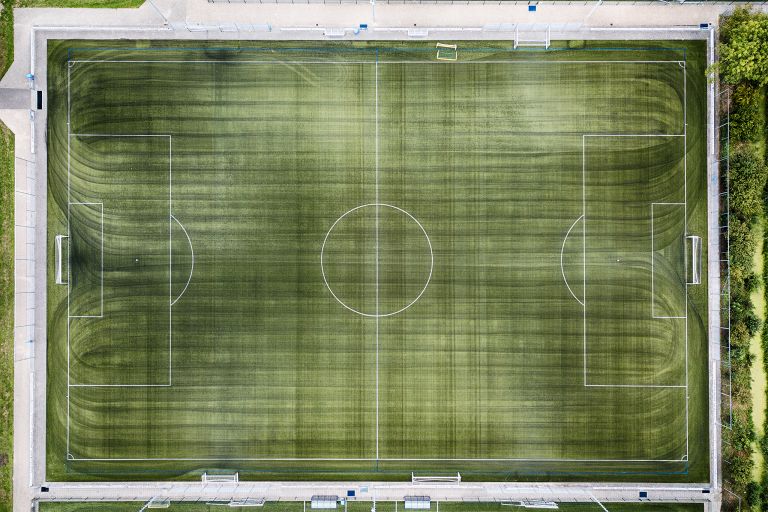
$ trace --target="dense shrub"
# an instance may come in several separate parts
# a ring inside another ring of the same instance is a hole
[[[765,136],[765,131],[763,111],[764,92],[762,88],[756,87],[748,83],[740,83],[734,87],[731,97],[732,105],[732,111],[730,115],[730,138],[734,141],[756,142]]]
[[[729,220],[731,314],[730,318],[732,422],[732,430],[723,428],[724,479],[732,491],[744,497],[751,510],[768,510],[768,474],[763,467],[760,482],[753,481],[753,451],[757,448],[768,457],[768,437],[756,438],[752,417],[752,377],[751,370],[754,354],[750,353],[750,338],[760,331],[761,324],[749,295],[768,277],[768,265],[764,269],[765,275],[755,276],[753,260],[759,237],[765,234],[755,232],[755,219],[764,219],[768,198],[765,192],[768,173],[761,150],[766,135],[765,118],[765,86],[768,82],[768,15],[737,8],[732,14],[722,20],[720,30],[719,61],[712,70],[719,71],[722,82],[733,85],[730,109],[730,148],[722,148],[730,154],[730,183]],[[761,342],[764,356],[768,356],[768,326],[763,326],[761,336]],[[733,510],[732,506],[724,503],[723,510]],[[768,264],[768,253],[764,253],[764,260]],[[768,358],[764,357],[764,365],[768,366]]]
[[[746,498],[747,504],[751,507],[758,507],[762,500],[761,496],[762,492],[762,488],[760,483],[752,481],[747,485],[746,490]]]
[[[756,152],[746,147],[741,147],[732,152],[730,159],[730,199],[731,217],[736,216],[745,221],[751,221],[763,213],[763,198],[767,174],[765,164]]]
[[[720,56],[718,66],[721,78],[728,84],[737,84],[741,82],[751,82],[759,86],[768,84],[768,15],[761,13],[753,13],[745,9],[738,9],[723,24],[721,35],[721,42],[718,48]]]
[[[732,213],[730,221],[729,239],[730,247],[730,259],[732,290],[736,287],[741,288],[746,279],[753,273],[753,259],[757,244],[757,239],[751,227],[748,223]]]

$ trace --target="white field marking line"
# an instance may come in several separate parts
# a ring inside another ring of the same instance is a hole
[[[357,460],[370,461],[374,460],[391,461],[517,461],[590,462],[680,462],[687,460],[687,455],[682,459],[540,459],[532,458],[502,459],[442,459],[438,458],[428,459],[348,459],[331,458],[325,459],[279,459],[235,458],[226,460],[234,460],[255,461],[262,460],[284,461],[299,460],[327,460],[331,461],[342,460],[352,461]],[[136,63],[220,63],[223,61],[184,61],[88,60],[71,60],[68,67],[67,102],[67,128],[68,132],[67,153],[68,181],[67,185],[69,198],[71,191],[69,178],[70,174],[70,119],[71,105],[69,68],[77,62]],[[633,61],[612,60],[608,61],[465,61],[451,62],[450,64],[590,64],[632,64],[636,63],[647,64],[676,63],[684,65],[684,61]],[[69,453],[70,441],[70,397],[67,391],[67,459],[85,461],[215,461],[221,458],[76,458]],[[310,61],[237,61],[232,63],[273,64],[370,64],[370,61],[324,61],[320,62]],[[76,134],[83,137],[167,137],[171,140],[171,135],[155,134],[138,135],[132,134]],[[67,330],[67,372],[68,388],[72,386],[70,382],[70,338],[68,321]],[[391,61],[383,63],[398,64],[445,64],[440,62],[428,61]],[[586,305],[584,311],[584,374],[586,387]],[[584,287],[586,300],[586,226],[583,234],[584,248]],[[432,253],[431,242],[422,225],[407,212],[401,210],[419,225],[427,238]],[[582,139],[582,159],[584,168],[584,137],[593,136],[602,136],[598,134],[583,134]],[[124,387],[154,387],[163,385],[129,385]],[[414,302],[423,294],[431,278],[432,268],[431,268],[427,284]],[[584,178],[583,173],[583,209],[585,214],[585,201]],[[355,210],[369,204],[360,206],[345,213],[342,217]],[[67,307],[69,313],[69,284],[68,286]],[[323,277],[326,285],[335,297],[327,282],[323,272]],[[615,134],[611,136],[629,136],[624,134]],[[172,342],[169,334],[169,347],[172,347]],[[687,331],[686,333],[686,359],[687,357]],[[400,210],[392,205],[382,205],[391,207]],[[69,232],[69,212],[68,214],[68,234]],[[432,254],[432,267],[435,260]],[[169,154],[171,154],[170,143],[169,139]],[[409,308],[412,303],[402,309]],[[586,224],[586,217],[582,216]],[[323,248],[327,239],[327,233]],[[348,307],[339,301],[343,306]]]
[[[169,316],[168,336],[169,344],[169,365],[168,384],[172,385],[172,307],[175,302],[170,302],[172,291],[172,230],[171,219],[173,218],[172,211],[172,136],[168,134],[169,168],[169,174],[168,178],[169,188],[169,201],[168,205],[169,217]],[[186,230],[182,227],[186,235]],[[184,290],[186,291],[186,286]],[[191,239],[190,246],[191,248]]]
[[[651,294],[650,298],[651,306],[651,317],[654,319],[684,319],[687,315],[687,309],[686,312],[686,316],[671,316],[655,315],[655,268],[654,264],[655,258],[655,244],[654,217],[655,219],[654,208],[655,205],[666,205],[683,206],[686,204],[682,202],[651,202],[651,215],[650,219],[651,229]],[[682,293],[687,294],[687,289],[684,289]],[[683,270],[687,275],[687,268]]]
[[[684,107],[683,111],[684,131],[684,199],[685,203],[684,210],[684,236],[688,236],[687,221],[687,119],[687,70],[686,63],[684,60],[681,65],[682,69],[684,86],[683,103]],[[688,309],[689,303],[687,278],[686,280],[685,291],[685,309],[686,313],[685,324],[685,375],[686,395],[685,399],[686,417],[686,450],[685,459],[687,460],[689,456],[689,396],[688,387],[689,383],[688,356]],[[687,276],[687,259],[685,262],[685,271]]]
[[[171,219],[175,221],[183,231],[187,238],[191,254],[191,267],[188,279],[183,289],[179,295],[170,303],[172,307],[181,297],[186,291],[191,281],[194,270],[194,251],[192,242],[190,237],[185,227],[178,220],[175,216],[171,215]]]
[[[583,134],[583,137],[629,137],[633,138],[642,137],[684,137],[684,134],[611,134],[605,133],[607,134]],[[665,204],[663,203],[656,203],[659,204]]]
[[[376,260],[375,265],[375,278],[376,282],[375,291],[375,308],[376,316],[375,320],[376,370],[375,378],[376,386],[375,392],[376,406],[376,458],[378,461],[379,455],[379,316],[380,312],[379,301],[379,194],[379,114],[378,87],[378,50],[376,51],[375,72],[375,182],[375,256]]]
[[[615,388],[672,388],[687,389],[686,385],[683,384],[679,385],[658,385],[622,384],[586,384],[585,387],[592,387]]]
[[[585,181],[586,169],[586,164],[585,160],[586,156],[585,144],[586,138],[582,135],[582,213],[581,217],[583,220],[582,232],[583,252],[583,303],[583,366],[584,386],[587,386],[587,346],[586,333],[587,329],[586,316],[586,299],[587,293],[586,274],[586,224],[587,220],[586,215],[586,188]]]
[[[169,387],[172,385],[170,383],[164,384],[79,384],[71,384],[70,387],[75,388],[129,388],[133,387],[138,388],[161,387]]]
[[[426,290],[431,280],[434,264],[434,256],[431,241],[424,227],[415,217],[405,210],[396,206],[384,203],[367,203],[353,208],[342,214],[331,226],[326,234],[321,248],[320,259],[322,276],[326,287],[337,302],[350,311],[365,317],[386,317],[395,315],[406,310],[418,301]],[[378,315],[359,311],[345,304],[333,291],[328,282],[324,269],[324,248],[331,233],[339,222],[348,215],[360,209],[368,207],[375,207],[380,206],[391,208],[400,212],[406,215],[418,225],[427,240],[430,252],[430,271],[423,288],[415,299],[405,306],[397,311],[386,313],[382,313]]]
[[[170,137],[170,135],[161,135],[149,134],[145,135],[127,134],[105,134],[83,133],[73,133],[69,136],[76,137],[98,137],[102,138],[115,137],[139,137],[143,138],[154,137]]]
[[[585,158],[586,153],[585,144],[586,137],[680,137],[685,135],[672,134],[582,134],[582,186],[583,208],[584,225],[583,229],[584,237],[585,264],[584,279],[584,297],[586,303],[586,210],[585,195],[586,191],[585,180],[586,171]],[[686,424],[688,424],[688,384],[687,377],[684,385],[649,385],[611,384],[595,385],[591,384],[587,384],[587,358],[586,315],[586,305],[584,311],[584,387],[625,388],[681,388],[686,390]],[[685,365],[687,371],[688,358],[688,354],[686,349],[685,358]],[[688,339],[687,324],[687,317],[685,317],[686,327],[686,348]],[[687,292],[686,294],[686,312],[687,310]],[[685,458],[689,455],[686,453]],[[686,430],[686,438],[688,433]]]
[[[101,261],[100,268],[100,313],[97,315],[68,315],[68,319],[77,318],[104,318],[104,287],[103,278],[104,272],[103,268],[104,264],[104,209],[103,202],[70,202],[68,205],[68,211],[71,211],[71,206],[83,205],[88,206],[100,206],[100,232],[101,236],[100,243],[100,257]],[[70,249],[72,245],[70,241]],[[69,276],[69,269],[68,271],[68,278]]]
[[[305,65],[315,64],[332,65],[346,64],[357,65],[370,65],[374,60],[308,61],[297,60],[293,61],[279,60],[244,60],[232,61],[210,60],[120,60],[94,59],[92,60],[75,60],[69,62],[78,63],[130,63],[153,64],[157,63],[166,64],[250,64],[267,65],[271,64],[278,65],[286,64]],[[634,60],[607,60],[603,61],[595,60],[548,60],[544,61],[528,60],[517,60],[513,61],[503,60],[463,61],[439,62],[432,60],[400,60],[398,61],[381,61],[380,64],[423,64],[440,65],[503,64],[636,64],[679,64],[683,61],[669,60],[650,60],[646,61]]]
[[[565,284],[568,290],[575,300],[582,306],[584,306],[584,302],[581,301],[574,293],[568,283],[567,279],[565,275],[563,263],[564,249],[567,239],[575,225],[583,218],[583,214],[575,220],[568,230],[563,240],[560,255],[560,265],[562,277]]]
[[[186,458],[182,457],[172,458],[79,458],[73,457],[68,460],[85,461],[108,461],[119,462],[142,461],[268,461],[343,461],[374,462],[378,461],[425,462],[435,461],[440,462],[604,462],[659,463],[679,463],[686,462],[686,459],[578,459],[556,458],[382,458],[378,459],[370,458],[245,458],[238,457],[232,458]]]
[[[68,252],[67,273],[67,362],[66,422],[66,443],[65,456],[69,458],[70,454],[70,388],[71,384],[70,363],[71,356],[70,345],[70,316],[71,268],[71,246]],[[70,212],[71,192],[70,162],[71,130],[70,122],[71,118],[71,97],[70,93],[71,71],[72,63],[67,64],[67,167],[67,212],[66,217],[68,239],[71,234]]]
[[[167,384],[80,384],[71,382],[71,368],[70,364],[71,354],[71,329],[69,320],[67,324],[67,418],[66,432],[67,438],[66,444],[67,460],[87,460],[74,458],[70,453],[71,409],[71,404],[69,388],[133,388],[168,387],[172,385],[172,346],[171,317],[172,305],[169,303],[169,380]],[[72,66],[68,66],[68,121],[67,126],[68,130],[67,143],[67,176],[68,198],[71,194],[70,163],[71,145],[70,141],[72,137],[167,137],[169,141],[169,190],[171,185],[172,163],[172,136],[168,134],[101,134],[95,133],[79,134],[71,133],[69,121],[70,111],[70,85],[69,70]],[[67,300],[68,318],[93,318],[91,317],[73,317],[69,316],[70,306],[70,286],[68,283]],[[70,232],[70,219],[69,204],[102,204],[100,203],[68,203],[67,221],[68,227],[68,237]],[[102,221],[102,283],[103,281],[103,219]],[[171,283],[169,282],[169,299],[170,297]],[[169,273],[169,281],[173,279]],[[169,219],[169,234],[171,224]],[[68,267],[68,280],[70,272]],[[103,283],[102,285],[102,298],[103,296]]]

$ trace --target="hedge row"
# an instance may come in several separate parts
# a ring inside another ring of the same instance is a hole
[[[758,439],[752,417],[751,367],[754,355],[749,351],[751,338],[760,332],[764,361],[768,364],[768,325],[762,326],[750,297],[761,286],[764,294],[768,292],[763,283],[768,282],[768,251],[764,251],[764,275],[755,274],[754,258],[760,236],[768,245],[768,240],[757,226],[767,227],[768,195],[765,190],[768,171],[765,161],[766,122],[765,117],[766,100],[765,87],[768,82],[768,15],[738,8],[732,15],[724,18],[721,24],[718,70],[724,87],[731,87],[730,122],[730,147],[722,147],[730,156],[729,242],[730,246],[731,295],[731,347],[733,412],[732,429],[723,429],[724,478],[736,493],[746,497],[747,504],[754,510],[768,510],[768,474],[762,467],[760,482],[753,479],[753,451],[757,448],[768,461],[768,436]]]

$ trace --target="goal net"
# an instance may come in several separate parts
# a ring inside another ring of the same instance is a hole
[[[550,48],[551,38],[551,34],[550,25],[542,26],[522,27],[519,26],[515,28],[514,41],[514,48],[517,49],[521,47],[542,47],[546,49]]]
[[[557,503],[551,501],[543,500],[529,499],[531,500],[513,501],[503,501],[500,505],[505,506],[519,507],[529,509],[546,509],[555,510],[559,508]]]
[[[701,284],[701,269],[702,251],[701,238],[698,236],[686,236],[686,244],[688,264],[687,284]]]
[[[68,284],[64,277],[65,274],[63,266],[63,259],[64,261],[63,252],[63,240],[66,239],[68,240],[69,237],[65,235],[56,235],[55,240],[55,283],[62,285]]]
[[[247,498],[243,499],[234,499],[228,503],[229,508],[252,507],[263,507],[265,503],[265,498]]]
[[[143,512],[148,509],[166,509],[170,507],[171,503],[170,498],[163,498],[153,497],[140,508],[138,512]]]
[[[202,474],[202,483],[237,483],[239,480],[239,473],[229,474],[222,474],[218,473],[210,474],[206,472]]]
[[[436,56],[437,60],[450,61],[456,61],[458,56],[457,53],[457,45],[446,44],[437,42],[436,46],[437,50],[437,54]]]
[[[458,472],[454,475],[449,475],[445,476],[441,475],[434,475],[418,476],[412,473],[412,483],[461,483],[461,476]]]

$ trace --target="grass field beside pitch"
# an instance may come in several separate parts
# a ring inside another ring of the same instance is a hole
[[[49,281],[48,472],[53,479],[170,477],[208,469],[238,470],[244,478],[410,477],[410,472],[461,471],[465,478],[538,478],[703,481],[707,476],[706,285],[687,286],[686,234],[701,235],[706,248],[704,49],[703,43],[648,44],[624,51],[607,42],[578,50],[515,52],[503,44],[461,45],[459,62],[437,62],[428,43],[310,45],[291,42],[273,46],[187,48],[177,43],[63,41],[49,49],[49,241],[61,234],[67,287]]]
[[[113,502],[99,503],[78,503],[40,502],[39,507],[40,512],[136,512],[144,505],[140,502],[122,503]],[[604,503],[610,512],[703,512],[704,504],[680,503]],[[523,509],[501,505],[500,503],[476,503],[440,502],[439,510],[446,512],[506,512]],[[258,509],[267,512],[305,512],[310,505],[302,502],[268,502]],[[212,505],[199,503],[178,503],[174,502],[166,510],[173,512],[216,512],[221,510],[222,503]],[[565,512],[604,512],[603,508],[594,503],[558,503],[558,510]],[[348,501],[346,511],[351,512],[371,512],[371,502],[357,501]],[[376,501],[376,510],[383,512],[396,512],[395,503]],[[399,502],[396,510],[403,511],[403,502]],[[437,511],[438,504],[433,502],[431,509]]]

